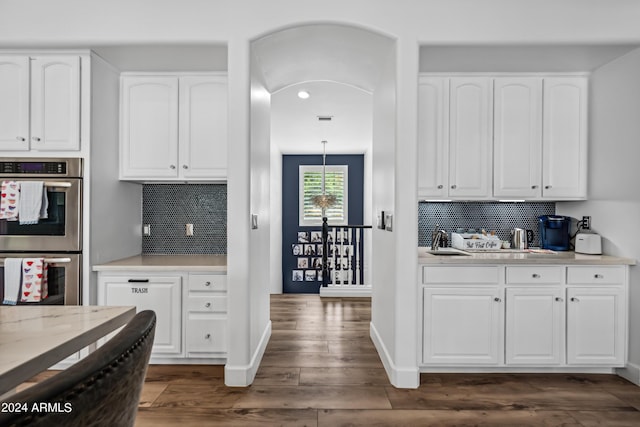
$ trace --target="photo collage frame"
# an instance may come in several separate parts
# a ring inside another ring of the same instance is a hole
[[[297,268],[292,270],[291,277],[293,282],[322,282],[322,254],[323,252],[321,231],[298,231],[297,236],[297,242],[292,244],[292,254],[297,258]]]

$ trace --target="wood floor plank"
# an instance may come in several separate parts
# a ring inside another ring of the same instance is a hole
[[[379,368],[383,367],[382,363],[377,355],[365,354],[338,354],[279,352],[264,353],[261,366],[274,367],[342,367],[365,368]]]
[[[640,411],[576,411],[571,414],[582,426],[589,427],[601,426],[612,427],[635,427],[640,426]]]
[[[317,426],[317,410],[313,409],[230,409],[226,410],[201,408],[178,409],[172,408],[152,408],[148,410],[144,408],[138,412],[135,427],[194,427],[217,426],[237,427],[256,426],[274,426],[293,427],[306,426],[313,427]]]
[[[370,338],[359,340],[332,340],[328,342],[328,349],[329,353],[363,353],[376,354],[376,350],[374,345]]]
[[[561,411],[453,411],[431,410],[320,410],[318,414],[318,427],[360,426],[392,426],[396,427],[439,426],[516,427],[532,427],[549,426],[578,427],[582,425],[571,417],[569,413]]]
[[[273,341],[268,343],[266,351],[269,352],[306,352],[325,353],[329,353],[328,341],[310,340],[300,340],[298,341]]]
[[[165,391],[169,384],[170,383],[152,382],[145,382],[142,389],[140,398],[139,407],[151,407],[158,397]]]
[[[275,385],[294,386],[299,384],[300,376],[300,368],[276,367],[269,367],[261,366],[258,370],[252,385]]]
[[[194,384],[190,383],[182,383],[180,384],[169,384],[165,390],[155,401],[152,405],[152,407],[192,408],[196,407],[203,408],[224,408],[229,409],[248,392],[250,388],[215,386],[203,385],[199,383]]]
[[[220,385],[224,384],[224,365],[149,365],[147,372],[145,381],[150,382],[156,381],[163,382],[177,382],[199,381],[206,382],[210,384],[215,383]]]
[[[384,385],[388,386],[390,385],[386,372],[383,368],[301,368],[300,373],[300,385]]]
[[[392,409],[383,388],[379,387],[345,386],[312,386],[282,387],[253,386],[235,402],[234,408],[280,408],[313,409],[328,408],[343,409],[347,408],[366,409]]]
[[[273,330],[270,341],[279,341],[283,340],[287,341],[306,340],[321,340],[325,341],[348,340],[354,340],[369,339],[369,330],[351,330],[347,331],[343,330],[335,330],[331,331],[323,330]]]

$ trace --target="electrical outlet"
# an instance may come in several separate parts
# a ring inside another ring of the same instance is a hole
[[[585,230],[590,230],[591,226],[591,217],[589,216],[583,216],[582,219],[582,229]]]
[[[386,213],[385,211],[384,218],[384,224],[386,231],[393,231],[393,215],[390,213]]]
[[[151,225],[149,224],[144,224],[143,227],[143,236],[151,236]]]
[[[185,224],[185,235],[188,236],[193,236],[194,234],[194,229],[193,224],[189,223],[187,224]]]

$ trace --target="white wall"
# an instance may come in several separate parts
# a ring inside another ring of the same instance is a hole
[[[119,94],[119,72],[99,58],[93,55],[91,67],[91,132],[90,155],[94,160],[91,164],[91,173],[84,181],[90,185],[90,201],[89,205],[90,227],[88,231],[90,240],[89,254],[91,266],[139,254],[142,248],[141,226],[142,218],[142,185],[118,181],[119,161],[119,113],[120,109]],[[90,285],[83,287],[89,292],[89,301],[94,304],[98,301],[95,292],[97,281],[97,273],[90,272]]]
[[[557,203],[556,208],[559,214],[580,218],[584,215],[592,215],[592,229],[603,236],[603,253],[640,260],[640,247],[637,242],[637,229],[640,218],[640,168],[638,164],[640,157],[640,121],[637,116],[640,111],[640,48],[600,68],[593,73],[590,80],[589,172],[588,191],[588,202]],[[638,265],[630,268],[630,336],[629,360],[632,365],[625,375],[640,385],[640,274]]]
[[[283,290],[282,253],[282,154],[277,145],[272,143],[271,148],[270,183],[270,216],[271,220],[270,227],[270,250],[269,254],[270,258],[270,293],[275,294],[281,294]]]

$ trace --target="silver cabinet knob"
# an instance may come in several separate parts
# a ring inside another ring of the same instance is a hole
[[[496,302],[501,302],[501,299],[499,297],[495,297],[494,300]]]
[[[532,273],[532,278],[536,278],[534,279],[540,278],[540,275],[536,273],[534,273],[533,275]]]
[[[25,141],[25,138],[20,136],[18,136],[15,138],[19,141]]]
[[[209,286],[211,286],[211,282],[210,281],[206,281],[204,285],[208,287]]]
[[[39,137],[34,137],[36,136],[32,137],[32,140],[38,142],[41,140]]]
[[[547,185],[546,184],[545,189],[550,189],[553,187],[551,185]]]
[[[594,277],[596,279],[600,279],[604,278],[604,276],[600,274],[595,274]]]
[[[571,297],[570,301],[575,302],[579,302],[579,299],[575,297]]]
[[[451,185],[451,189],[456,189],[457,187],[457,185]]]
[[[173,169],[172,170],[177,168],[175,167],[177,166],[173,165],[168,166],[171,168],[169,169]]]
[[[211,337],[211,335],[210,334],[206,334],[205,337],[205,339],[210,339]]]
[[[443,185],[438,185],[437,187],[438,189],[442,189],[443,187]]]
[[[183,165],[182,168],[184,169],[188,169],[188,165]]]
[[[208,301],[205,305],[206,308],[210,308],[211,307],[211,303],[209,302]]]
[[[538,187],[538,185],[533,185],[532,184],[531,189],[537,189]]]
[[[555,297],[555,301],[560,302],[561,302],[564,300],[560,297]]]

